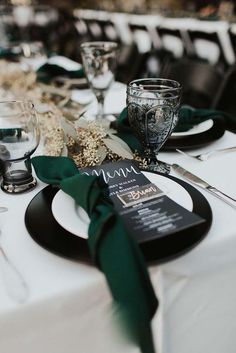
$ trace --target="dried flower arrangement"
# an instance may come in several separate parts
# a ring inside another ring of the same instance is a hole
[[[82,118],[73,125],[66,120],[62,121],[62,126],[66,140],[65,146],[67,149],[69,157],[70,155],[74,159],[78,166],[83,167],[90,166],[103,163],[105,161],[116,161],[124,158],[133,159],[133,154],[130,148],[125,142],[115,135],[116,131],[102,125],[100,125],[95,122],[89,122]]]
[[[121,159],[134,159],[145,168],[145,163],[137,153],[133,153],[127,144],[116,135],[116,131],[106,125],[102,125],[92,121],[88,121],[81,116],[84,110],[84,107],[70,99],[71,95],[69,88],[59,88],[52,85],[41,84],[36,81],[36,76],[33,72],[26,73],[22,71],[18,64],[0,60],[0,69],[2,73],[0,81],[1,86],[0,95],[0,99],[21,99],[23,94],[24,99],[29,99],[33,101],[39,117],[42,138],[41,139],[41,145],[43,145],[43,154],[54,156],[70,156],[80,168],[100,164],[106,161],[117,161]]]

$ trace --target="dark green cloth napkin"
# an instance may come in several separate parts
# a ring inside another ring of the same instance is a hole
[[[236,118],[226,113],[219,111],[215,110],[203,109],[196,109],[189,106],[181,106],[179,116],[179,121],[174,131],[179,132],[187,131],[196,125],[200,123],[209,119],[224,119],[226,129],[233,132],[236,132]],[[116,122],[117,135],[125,141],[129,145],[132,150],[142,151],[142,147],[140,143],[134,134],[129,124],[128,117],[128,112],[127,107],[125,107]]]
[[[37,176],[44,182],[51,184],[60,186],[63,191],[71,196],[88,214],[90,218],[90,223],[88,231],[88,243],[92,257],[97,265],[104,273],[111,292],[114,299],[118,304],[125,318],[133,338],[140,346],[142,353],[155,353],[150,322],[157,308],[158,304],[146,267],[143,257],[136,242],[129,234],[123,223],[122,219],[115,210],[112,202],[108,195],[108,190],[107,186],[101,178],[93,176],[84,175],[79,173],[75,164],[72,160],[66,157],[52,157],[40,156],[32,158],[32,163],[35,169]]]
[[[17,59],[19,57],[19,53],[17,52],[15,52],[11,49],[0,48],[0,59],[4,59],[9,60]]]
[[[181,132],[190,130],[192,128],[200,123],[210,119],[214,120],[217,119],[222,119],[224,120],[226,129],[232,131],[236,131],[236,116],[235,118],[232,116],[224,112],[211,109],[196,109],[190,106],[182,106],[180,110],[179,119],[179,121],[174,131],[177,132]]]
[[[128,144],[130,148],[134,151],[142,152],[142,146],[141,144],[134,134],[130,126],[128,118],[128,110],[126,106],[121,113],[118,119],[117,119],[115,128],[117,131],[117,135]]]
[[[47,64],[42,65],[37,71],[37,80],[41,82],[47,83],[51,81],[54,78],[58,76],[64,76],[73,79],[79,78],[83,78],[85,77],[84,73],[83,68],[82,68],[78,70],[70,70],[72,71],[67,70],[59,65],[46,63]]]

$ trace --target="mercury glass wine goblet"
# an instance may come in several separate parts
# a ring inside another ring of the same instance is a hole
[[[105,96],[110,87],[114,80],[114,72],[116,65],[117,47],[118,49],[117,43],[113,42],[86,42],[81,45],[81,54],[85,73],[90,87],[94,93],[97,99],[98,103],[98,109],[97,120],[103,121],[104,117],[104,102]]]
[[[177,81],[165,79],[149,78],[151,79],[141,79],[130,82],[127,89],[127,95],[128,117],[130,125],[143,147],[144,157],[147,162],[147,170],[169,173],[169,169],[167,166],[157,160],[156,156],[158,152],[172,132],[177,123],[181,92],[181,86]]]
[[[37,183],[36,179],[32,175],[30,157],[37,148],[39,141],[39,128],[37,116],[33,104],[27,101],[5,101],[0,103],[0,167],[2,175],[2,180],[1,187],[3,191],[13,194],[21,193],[30,190],[35,187]]]

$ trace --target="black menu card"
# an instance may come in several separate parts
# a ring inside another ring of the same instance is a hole
[[[145,241],[171,234],[195,225],[205,222],[203,218],[189,211],[172,200],[156,185],[151,182],[131,161],[126,160],[113,163],[108,163],[98,166],[82,169],[81,173],[89,175],[93,175],[102,176],[104,180],[108,185],[109,189],[109,194],[114,203],[115,208],[123,218],[126,225],[131,232],[139,242]]]

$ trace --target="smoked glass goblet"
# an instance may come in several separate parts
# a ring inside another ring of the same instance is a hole
[[[143,149],[143,157],[145,158],[147,165],[147,170],[168,173],[170,168],[157,160],[157,154],[170,135],[177,123],[178,119],[178,113],[180,104],[181,86],[177,81],[165,79],[149,78],[151,79],[141,79],[130,82],[127,89],[127,95],[128,117],[130,125],[134,133],[137,137],[142,145]]]
[[[102,121],[105,117],[104,112],[104,104],[105,96],[114,80],[114,72],[116,67],[117,47],[118,49],[117,43],[113,42],[86,42],[81,45],[81,54],[83,63],[83,67],[90,87],[94,93],[97,99],[98,103],[98,111],[97,115],[96,120]]]
[[[39,142],[39,127],[36,112],[32,103],[27,101],[6,101],[4,102],[0,102],[0,167],[2,175],[2,181],[1,186],[2,190],[8,193],[15,194],[22,193],[30,190],[35,187],[37,183],[36,179],[32,176],[32,172],[30,160],[30,156],[33,154],[37,147]]]

